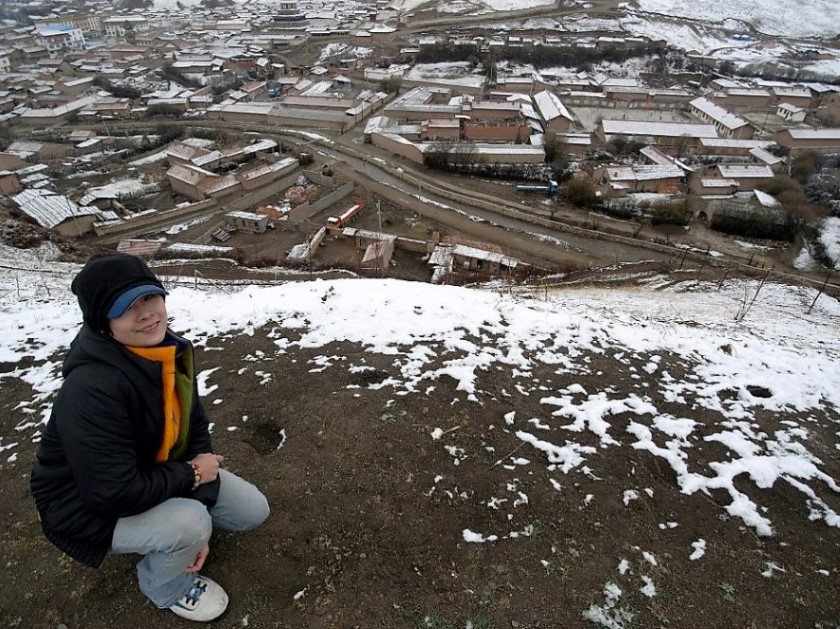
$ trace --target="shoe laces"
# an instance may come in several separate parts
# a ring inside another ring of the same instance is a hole
[[[198,603],[201,596],[207,589],[207,583],[198,578],[194,580],[192,585],[182,599],[185,605],[191,607],[195,607]]]

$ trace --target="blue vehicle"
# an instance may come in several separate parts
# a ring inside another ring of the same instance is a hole
[[[547,185],[530,185],[526,184],[520,185],[516,185],[516,191],[528,194],[542,194],[550,196],[556,195],[559,191],[559,187],[557,182],[553,180],[550,180]]]

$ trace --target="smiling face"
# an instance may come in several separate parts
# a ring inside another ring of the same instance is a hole
[[[139,347],[150,347],[160,344],[164,338],[167,327],[167,312],[164,297],[160,294],[147,294],[136,299],[122,316],[108,321],[113,338],[124,345]]]

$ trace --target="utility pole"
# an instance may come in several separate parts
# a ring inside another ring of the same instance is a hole
[[[376,256],[377,274],[378,277],[382,277],[381,259],[382,253],[382,228],[381,205],[381,199],[377,198],[377,209],[378,231],[378,237],[374,244],[374,248]]]

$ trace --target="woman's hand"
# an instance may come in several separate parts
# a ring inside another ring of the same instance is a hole
[[[221,464],[224,460],[223,456],[210,453],[204,453],[197,456],[188,463],[195,466],[199,469],[200,475],[200,484],[205,484],[215,481],[218,476],[218,471]]]
[[[201,570],[209,553],[209,544],[205,544],[205,545],[199,552],[195,558],[192,564],[185,569],[185,572],[190,573],[195,573]]]

